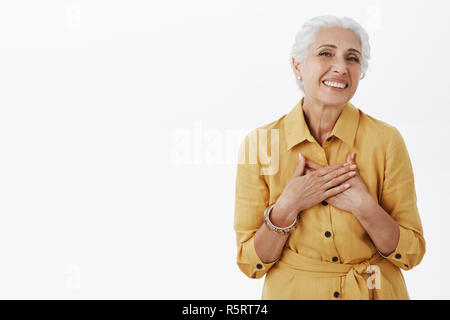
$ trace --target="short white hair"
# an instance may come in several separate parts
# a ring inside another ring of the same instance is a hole
[[[291,54],[290,63],[293,70],[294,68],[292,61],[292,56],[298,62],[304,62],[307,55],[307,49],[315,40],[315,35],[321,28],[326,27],[340,26],[347,29],[351,29],[359,38],[361,42],[362,57],[361,58],[361,80],[365,77],[368,67],[368,61],[370,58],[370,52],[369,35],[361,25],[353,19],[348,17],[338,17],[331,15],[326,15],[313,18],[304,23],[301,29],[297,34],[291,50]],[[296,78],[297,83],[300,89],[304,92],[304,86],[302,81]]]

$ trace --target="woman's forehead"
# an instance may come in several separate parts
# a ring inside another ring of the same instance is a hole
[[[345,49],[343,50],[353,49],[361,52],[361,43],[359,38],[353,30],[340,27],[325,27],[327,28],[322,28],[317,32],[315,36],[315,41],[311,45],[312,49],[315,50],[323,46],[330,46],[339,49]]]

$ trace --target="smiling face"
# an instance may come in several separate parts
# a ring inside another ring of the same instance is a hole
[[[314,103],[319,103],[332,106],[341,106],[347,103],[353,96],[358,86],[361,73],[361,43],[358,36],[351,30],[340,27],[323,27],[316,34],[314,43],[308,46],[306,60],[302,63],[292,58],[295,68],[296,75],[303,81],[305,94]]]

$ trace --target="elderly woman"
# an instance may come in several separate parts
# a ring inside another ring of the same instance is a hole
[[[366,72],[370,55],[368,36],[364,29],[352,19],[329,16],[315,17],[305,23],[296,37],[292,52],[291,62],[298,83],[305,94],[290,112],[279,119],[252,131],[241,144],[236,184],[235,229],[237,237],[237,263],[241,271],[250,278],[260,278],[266,274],[261,299],[410,299],[401,270],[410,270],[421,262],[425,252],[425,242],[417,206],[413,171],[406,145],[399,131],[393,126],[367,115],[349,102]],[[267,150],[271,150],[270,163],[272,169],[268,169]]]

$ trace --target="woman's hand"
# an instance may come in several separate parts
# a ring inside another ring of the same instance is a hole
[[[363,204],[365,198],[366,200],[368,194],[369,196],[369,192],[365,184],[362,179],[357,170],[356,171],[356,175],[350,179],[345,182],[351,185],[351,188],[347,189],[342,192],[325,199],[328,203],[342,210],[353,213],[357,212],[359,207],[360,209]],[[325,168],[310,160],[307,160],[306,165],[306,175],[311,174],[318,170]],[[356,165],[354,161],[355,153],[351,153],[347,158],[347,161],[352,163]]]
[[[307,160],[299,153],[299,161],[294,174],[284,189],[277,201],[273,209],[273,213],[276,212],[281,215],[292,220],[298,215],[298,213],[315,205],[326,199],[328,199],[349,189],[352,186],[344,183],[355,175],[356,165],[352,167],[352,163],[344,163],[318,168],[309,174],[305,174],[305,167]]]

